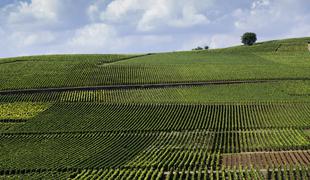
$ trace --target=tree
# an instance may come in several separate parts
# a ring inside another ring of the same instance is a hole
[[[198,46],[199,47],[192,49],[195,50],[203,50],[203,48]]]
[[[250,32],[246,32],[246,34],[245,32],[241,38],[243,44],[246,45],[250,46],[254,44],[257,40],[257,37],[255,33]]]
[[[209,49],[209,46],[205,46],[204,49],[207,50]]]

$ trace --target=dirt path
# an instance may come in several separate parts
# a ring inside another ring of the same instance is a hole
[[[275,52],[277,52],[282,45],[283,44],[279,44],[277,48],[276,47]]]
[[[75,91],[101,90],[105,90],[126,89],[139,89],[160,88],[182,87],[196,86],[217,85],[238,84],[259,83],[264,83],[275,82],[284,81],[305,80],[310,80],[310,78],[284,78],[280,79],[268,79],[246,80],[220,80],[216,81],[196,82],[179,82],[171,83],[149,84],[139,84],[117,85],[111,85],[95,86],[73,87],[62,87],[42,88],[24,89],[20,89],[4,90],[0,91],[0,95],[15,94],[29,94],[33,93],[54,92]]]
[[[239,153],[233,154],[224,154],[222,155],[222,159],[223,165],[232,167],[241,165],[245,167],[250,167],[252,164],[255,167],[263,168],[274,165],[276,166],[291,165],[310,165],[310,150],[296,150],[294,151],[290,150],[288,151],[282,151],[260,152]],[[265,159],[267,161],[261,161],[261,159]]]
[[[125,61],[138,58],[152,55],[155,53],[147,53],[149,54],[144,54],[132,56],[118,59],[110,62],[101,62],[97,65],[100,66],[108,66],[112,64],[114,64],[121,61]]]

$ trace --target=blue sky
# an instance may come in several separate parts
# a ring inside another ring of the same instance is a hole
[[[310,36],[310,0],[304,0],[186,0],[65,0],[0,0],[0,57],[40,54],[85,53],[130,53],[168,51],[188,50],[198,46],[203,46],[207,45],[213,48],[225,47],[239,44],[242,33],[247,32],[256,32],[260,41],[283,38]]]

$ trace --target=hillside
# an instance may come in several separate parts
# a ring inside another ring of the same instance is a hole
[[[310,53],[308,49],[309,38],[301,38],[261,42],[249,47],[243,46],[209,50],[127,55],[108,54],[82,55],[50,55],[4,58],[0,59],[0,179],[183,179],[218,179],[223,178],[270,179],[275,178],[310,179]]]

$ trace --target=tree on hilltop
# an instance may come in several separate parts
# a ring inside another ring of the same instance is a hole
[[[241,38],[243,44],[246,45],[250,46],[254,44],[257,40],[257,37],[255,33],[250,32],[246,32],[246,34],[245,32]]]

